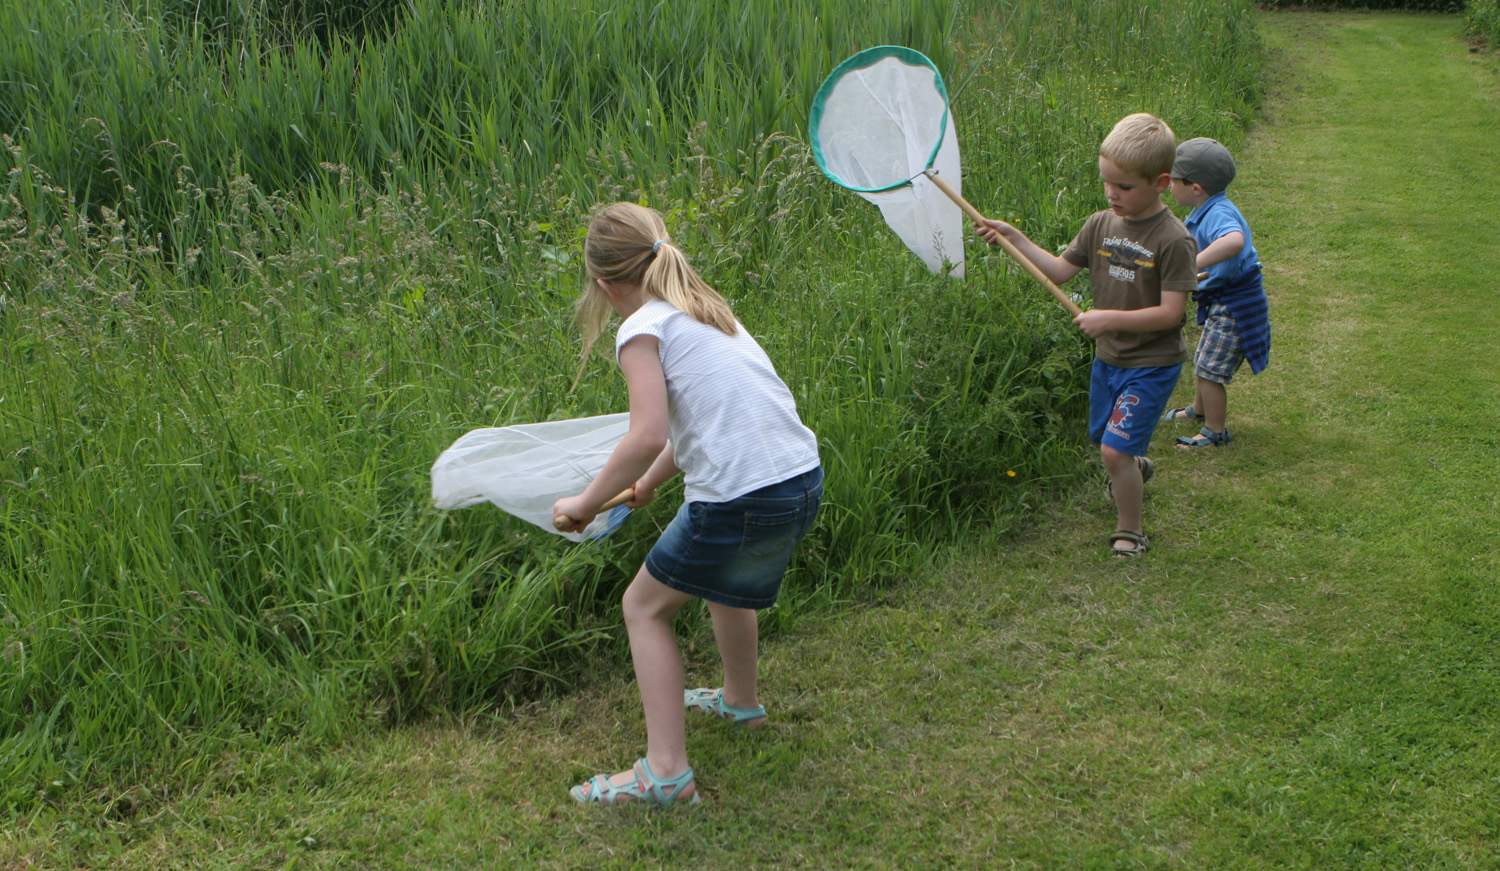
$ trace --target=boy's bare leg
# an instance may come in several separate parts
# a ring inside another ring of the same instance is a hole
[[[1196,391],[1195,408],[1205,416],[1205,426],[1215,432],[1223,432],[1226,428],[1227,406],[1227,391],[1225,385],[1198,377]]]
[[[739,708],[756,708],[759,704],[757,694],[758,641],[758,618],[754,609],[738,608],[711,602],[707,605],[712,619],[715,637],[723,665],[723,701],[728,705]]]
[[[1104,466],[1111,479],[1111,489],[1116,503],[1118,518],[1117,529],[1138,532],[1143,531],[1142,520],[1143,485],[1140,470],[1135,456],[1121,452],[1106,445],[1101,445],[1101,452]]]

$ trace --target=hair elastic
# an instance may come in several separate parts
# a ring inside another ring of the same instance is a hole
[[[659,248],[665,243],[665,240],[657,240],[652,247],[652,252],[654,256],[659,252]]]

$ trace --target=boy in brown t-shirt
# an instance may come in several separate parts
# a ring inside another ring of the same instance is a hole
[[[1187,296],[1197,289],[1194,239],[1160,199],[1170,182],[1176,147],[1175,135],[1165,122],[1144,112],[1122,118],[1100,146],[1098,164],[1109,208],[1092,215],[1061,256],[1046,251],[1008,223],[987,219],[976,225],[978,235],[995,245],[1003,235],[1058,285],[1089,269],[1093,306],[1076,317],[1072,323],[1097,343],[1091,379],[1089,429],[1091,440],[1099,446],[1117,510],[1117,530],[1108,538],[1113,555],[1123,557],[1144,554],[1150,544],[1142,524],[1142,486],[1155,469],[1145,456],[1152,433],[1171,396],[1189,352],[1182,333]]]

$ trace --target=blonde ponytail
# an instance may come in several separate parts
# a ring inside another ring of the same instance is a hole
[[[586,286],[577,306],[576,319],[584,340],[583,355],[585,360],[614,313],[595,280],[640,287],[648,297],[663,300],[701,323],[712,326],[730,336],[737,334],[737,321],[727,302],[695,272],[684,254],[672,244],[661,215],[652,209],[624,201],[600,209],[590,224],[585,245]]]

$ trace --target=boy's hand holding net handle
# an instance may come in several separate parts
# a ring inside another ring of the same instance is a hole
[[[1076,317],[1082,313],[1082,309],[1004,236],[999,236],[999,241],[1003,248],[1057,299],[1069,313]],[[940,176],[936,170],[929,169],[924,174],[972,219],[977,222],[982,222],[985,218]]]
[[[628,501],[634,497],[634,488],[630,487],[623,491],[600,506],[596,514],[601,514]],[[553,526],[561,532],[571,531],[573,524],[573,518],[558,513],[553,519]]]

